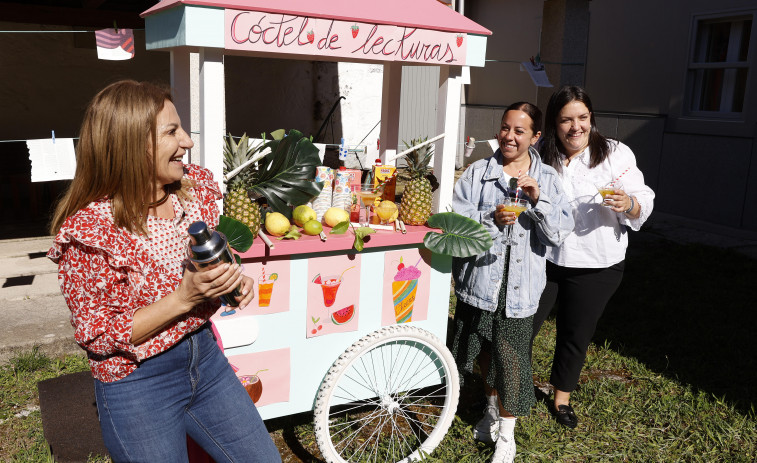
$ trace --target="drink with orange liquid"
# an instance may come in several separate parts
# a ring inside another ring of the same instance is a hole
[[[278,276],[275,272],[266,278],[265,272],[259,277],[258,284],[258,307],[269,307],[274,284],[278,277]]]
[[[524,198],[513,198],[507,197],[504,201],[502,208],[506,211],[515,213],[516,219],[524,211],[528,209],[528,199]],[[504,245],[516,246],[517,242],[512,237],[512,229],[513,225],[508,225],[504,228],[506,229],[506,235],[503,241]]]
[[[505,204],[504,208],[503,209],[508,212],[514,212],[517,218],[520,214],[521,213],[527,209],[527,207],[526,206],[522,206],[515,204]]]
[[[614,181],[604,184],[595,184],[596,187],[603,199],[602,204],[604,206],[609,207],[612,206],[605,201],[609,195],[614,195],[616,191],[622,189],[623,187],[619,180]]]

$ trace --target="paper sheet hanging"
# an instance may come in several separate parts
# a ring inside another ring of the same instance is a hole
[[[550,83],[545,71],[544,65],[540,62],[535,63],[529,62],[521,62],[522,66],[527,70],[534,83],[538,87],[552,87],[554,86]]]
[[[72,138],[56,138],[54,139],[38,139],[26,141],[29,152],[29,156],[31,163],[31,182],[38,182],[73,179],[76,165],[74,145]]]
[[[95,31],[98,59],[105,60],[125,60],[133,58],[134,54],[134,37],[132,29],[120,29],[117,31],[114,29],[104,29]]]

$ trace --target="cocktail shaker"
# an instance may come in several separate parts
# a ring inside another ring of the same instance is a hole
[[[197,267],[210,269],[224,263],[234,264],[235,260],[227,241],[226,237],[221,233],[216,231],[211,232],[205,222],[201,221],[196,221],[189,225],[188,230],[190,238],[190,258]],[[242,295],[239,286],[230,293],[220,296],[222,303],[229,306],[237,307],[238,303],[235,298]]]

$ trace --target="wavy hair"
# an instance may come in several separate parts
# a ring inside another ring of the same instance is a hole
[[[562,153],[566,152],[557,135],[557,119],[563,107],[574,101],[582,102],[590,112],[590,129],[588,146],[590,150],[590,169],[600,164],[609,156],[610,150],[609,140],[600,134],[596,126],[595,118],[590,97],[583,88],[576,86],[564,86],[550,97],[545,116],[545,127],[539,150],[543,161],[557,170],[562,171]]]
[[[105,198],[110,198],[115,225],[134,233],[146,233],[147,204],[156,197],[157,116],[164,107],[166,101],[172,101],[170,90],[152,83],[124,80],[113,83],[102,90],[95,96],[87,107],[80,131],[76,152],[77,166],[73,180],[57,205],[51,221],[50,230],[53,235],[57,233],[65,220],[93,201]],[[170,193],[182,189],[181,181],[169,186]]]

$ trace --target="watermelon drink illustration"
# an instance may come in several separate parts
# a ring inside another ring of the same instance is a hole
[[[407,323],[412,321],[412,313],[417,289],[418,279],[421,273],[417,266],[420,260],[415,265],[405,266],[400,258],[400,263],[397,267],[398,271],[392,283],[392,291],[396,322],[399,323]]]
[[[274,284],[278,277],[278,273],[273,273],[266,277],[265,270],[266,269],[262,268],[262,273],[258,280],[258,293],[259,297],[258,304],[259,307],[269,307]]]
[[[323,277],[319,274],[313,279],[313,283],[320,285],[323,293],[324,306],[330,307],[334,304],[339,287],[341,283],[341,280],[339,276],[333,275]]]

